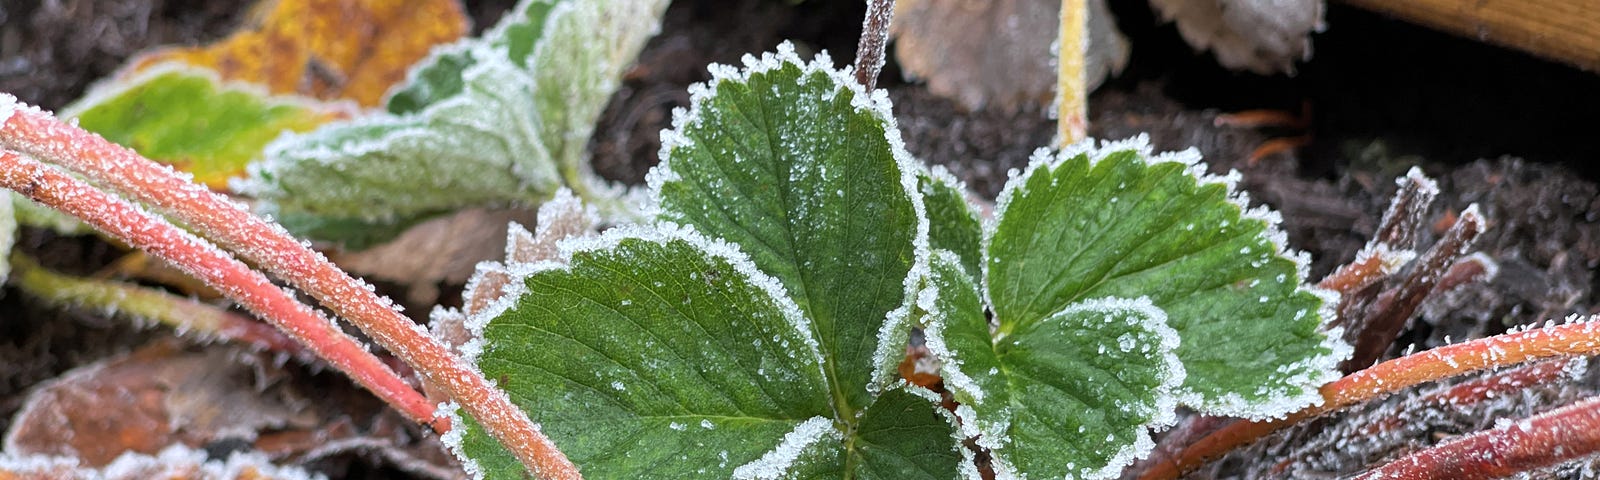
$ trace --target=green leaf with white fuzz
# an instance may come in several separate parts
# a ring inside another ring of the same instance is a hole
[[[978,215],[968,200],[965,186],[941,166],[935,166],[930,171],[919,174],[918,183],[920,192],[923,196],[929,220],[929,235],[931,248],[950,250],[960,257],[962,266],[974,277],[980,275],[982,240],[982,227]]]
[[[909,299],[917,281],[908,274],[926,261],[927,227],[915,183],[919,168],[904,151],[883,92],[869,96],[853,79],[834,69],[825,54],[809,63],[801,61],[787,44],[762,58],[746,57],[746,69],[716,68],[710,85],[695,87],[691,110],[676,114],[675,130],[664,133],[662,162],[648,177],[660,204],[660,217],[726,240],[748,253],[759,268],[780,280],[810,318],[823,351],[825,367],[834,389],[835,405],[844,415],[861,410],[870,400],[869,385],[885,385],[903,353]]]
[[[1276,214],[1263,209],[1247,209],[1227,179],[1206,176],[1193,153],[1153,158],[1140,140],[1087,152],[1084,145],[1059,154],[1038,153],[1028,170],[1009,181],[998,202],[995,222],[986,239],[985,287],[1001,336],[1027,330],[1067,307],[1091,298],[1148,298],[1168,316],[1170,325],[1184,338],[1177,352],[1189,374],[1183,389],[1183,402],[1207,413],[1260,418],[1283,415],[1318,400],[1317,387],[1337,377],[1336,364],[1349,353],[1337,336],[1323,330],[1329,302],[1304,285],[1303,261],[1285,253],[1283,235],[1276,230]]]
[[[568,265],[552,263],[527,275],[510,302],[479,320],[485,345],[475,362],[488,378],[494,378],[589,478],[687,477],[730,477],[740,466],[760,460],[799,427],[812,443],[817,435],[836,435],[818,351],[801,314],[776,281],[759,272],[731,246],[707,240],[689,230],[629,228],[616,230],[571,251]],[[516,478],[522,468],[483,432],[474,427],[464,434],[465,454],[483,469],[488,478]]]
[[[937,292],[928,308],[928,347],[946,360],[942,374],[958,403],[963,426],[992,452],[994,469],[1005,478],[1019,474],[1052,478],[1116,478],[1125,467],[1154,448],[1148,431],[1172,423],[1176,387],[1183,382],[1184,370],[1174,353],[1179,337],[1166,323],[1166,315],[1145,299],[1100,298],[1076,303],[1010,334],[993,336],[981,306],[977,284],[964,272],[954,254],[941,250],[934,256],[928,287]]]
[[[611,194],[587,168],[585,147],[595,122],[624,70],[657,28],[666,0],[523,0],[484,36],[440,48],[412,69],[407,81],[390,94],[388,111],[329,125],[309,133],[282,137],[267,146],[263,160],[251,165],[249,179],[235,184],[236,190],[262,200],[262,211],[299,220],[288,226],[298,232],[322,234],[321,240],[369,242],[384,239],[371,233],[397,231],[396,225],[470,206],[540,203],[564,185],[597,201]]]

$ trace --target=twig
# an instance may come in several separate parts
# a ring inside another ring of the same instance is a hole
[[[123,200],[97,190],[81,181],[14,152],[0,151],[0,186],[18,192],[35,201],[73,216],[104,232],[176,265],[210,284],[255,313],[274,322],[277,326],[407,416],[422,423],[431,422],[434,407],[384,364],[331,322],[295,300],[260,274],[201,240],[145,212]]]
[[[1417,261],[1399,287],[1380,296],[1363,317],[1359,324],[1351,325],[1357,336],[1353,346],[1355,352],[1347,362],[1347,371],[1352,371],[1377,361],[1389,347],[1421,304],[1451,267],[1464,256],[1485,225],[1476,205],[1472,205],[1463,211],[1460,218],[1439,242]]]
[[[378,296],[370,285],[358,281],[282,229],[249,213],[243,205],[191,182],[166,167],[36,109],[18,104],[11,96],[0,94],[0,116],[14,108],[9,118],[0,123],[0,146],[27,153],[78,172],[104,187],[155,208],[250,261],[292,283],[353,324],[418,371],[426,381],[442,389],[534,473],[544,478],[579,478],[576,468],[538,429],[525,412],[482,376],[404,315],[389,300]]]
[[[1059,19],[1057,104],[1056,109],[1058,121],[1057,146],[1071,145],[1087,136],[1087,83],[1085,66],[1088,43],[1088,8],[1085,0],[1062,0]]]
[[[204,339],[220,339],[267,351],[293,356],[303,361],[311,361],[316,357],[303,346],[271,326],[217,307],[155,289],[115,281],[78,278],[49,271],[24,255],[13,253],[11,257],[12,273],[8,281],[22,291],[55,306],[95,309],[164,324],[184,334],[192,334]]]
[[[1509,333],[1453,345],[1449,345],[1388,361],[1342,378],[1321,388],[1323,403],[1292,414],[1283,419],[1263,422],[1238,422],[1220,430],[1195,443],[1169,461],[1155,464],[1138,478],[1145,480],[1173,479],[1235,449],[1289,425],[1424,383],[1491,368],[1515,365],[1536,360],[1566,356],[1584,356],[1600,354],[1600,323],[1592,316],[1584,321]]]
[[[894,7],[894,0],[867,0],[867,11],[863,21],[862,31],[859,40],[855,68],[856,80],[868,91],[873,90],[886,60],[885,53]]]
[[[1454,439],[1433,447],[1417,451],[1358,476],[1357,480],[1393,479],[1398,480],[1470,480],[1503,478],[1588,455],[1600,450],[1600,397],[1590,397],[1576,403],[1522,420]]]

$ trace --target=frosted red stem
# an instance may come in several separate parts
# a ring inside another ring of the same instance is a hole
[[[1442,347],[1384,362],[1334,381],[1322,387],[1323,404],[1294,413],[1281,420],[1262,422],[1238,422],[1219,430],[1195,443],[1169,461],[1154,464],[1139,477],[1143,480],[1173,479],[1229,452],[1277,430],[1306,419],[1334,411],[1424,383],[1491,368],[1514,365],[1536,360],[1565,356],[1586,356],[1600,354],[1600,324],[1591,317],[1586,321],[1515,332]]]
[[[1590,397],[1570,405],[1501,426],[1454,439],[1433,447],[1413,452],[1401,458],[1358,476],[1355,480],[1482,480],[1503,478],[1588,455],[1600,450],[1600,397]]]
[[[277,226],[250,214],[242,205],[179,176],[168,168],[36,109],[18,104],[0,127],[0,146],[30,154],[87,176],[98,185],[155,208],[246,259],[292,283],[353,324],[420,373],[426,382],[441,388],[536,475],[552,479],[580,478],[576,468],[509,398],[396,309],[394,305]],[[0,96],[0,117],[6,113],[14,99]]]
[[[426,423],[431,420],[434,407],[382,362],[329,321],[294,299],[262,275],[197,238],[143,211],[123,200],[100,191],[64,173],[13,152],[0,151],[0,186],[20,193],[42,204],[82,219],[91,226],[180,267],[276,325],[369,390],[413,419]]]

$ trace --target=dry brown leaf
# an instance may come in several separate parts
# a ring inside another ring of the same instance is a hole
[[[1175,22],[1183,39],[1196,49],[1212,51],[1220,64],[1228,68],[1246,70],[1260,74],[1293,73],[1295,61],[1309,59],[1311,52],[1310,34],[1322,30],[1324,0],[1151,0],[1152,4],[1165,20]]]
[[[404,79],[409,66],[423,58],[434,45],[456,40],[469,31],[469,23],[458,0],[265,0],[255,8],[260,18],[228,38],[207,47],[169,48],[144,54],[134,60],[127,72],[136,72],[164,61],[175,60],[216,70],[224,79],[264,84],[274,94],[294,93],[325,100],[347,98],[367,107],[380,105],[388,88]]]
[[[531,222],[537,217],[531,210],[478,208],[465,210],[423,222],[408,229],[394,240],[357,252],[331,254],[332,259],[347,270],[373,279],[404,284],[410,287],[407,300],[421,304],[437,304],[437,283],[444,282],[459,284],[465,282],[479,262],[499,258],[506,249],[506,225],[511,222]]]
[[[271,368],[269,358],[217,346],[196,351],[185,350],[175,341],[161,341],[124,355],[113,357],[71,371],[34,391],[17,414],[4,440],[4,451],[14,455],[66,456],[79,459],[84,466],[102,467],[128,452],[155,454],[169,446],[181,444],[197,448],[223,438],[253,438],[260,429],[292,427],[311,428],[318,420],[300,407],[306,401],[280,384],[278,370]]]
[[[978,2],[966,0],[899,0],[891,27],[896,38],[895,55],[907,76],[926,79],[930,92],[953,99],[969,110],[977,110],[991,104],[1010,112],[1026,109],[1041,109],[1053,101],[1057,75],[1052,47],[1057,36],[1060,0],[998,0]],[[1128,43],[1116,29],[1105,0],[1089,0],[1089,43],[1085,75],[1090,90],[1126,65],[1129,55]]]

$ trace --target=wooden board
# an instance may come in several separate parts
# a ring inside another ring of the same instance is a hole
[[[1600,0],[1344,0],[1349,4],[1470,38],[1523,50],[1542,57],[1570,64],[1590,72],[1600,72]]]

